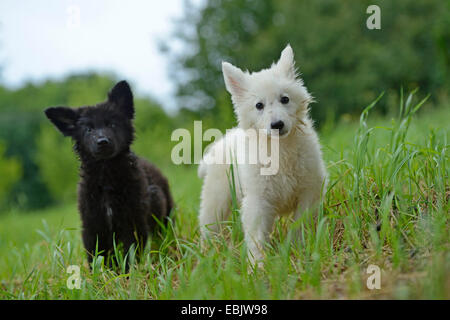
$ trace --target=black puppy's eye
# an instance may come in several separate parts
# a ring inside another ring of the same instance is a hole
[[[88,132],[88,133],[92,131],[92,128],[88,126],[87,128],[86,126],[86,132]]]
[[[111,123],[107,126],[110,128],[115,128],[116,127],[115,123]]]
[[[282,104],[286,104],[289,103],[290,99],[289,101],[289,97],[285,96],[281,97],[280,103],[281,102]]]
[[[256,104],[256,108],[259,110],[263,109],[264,105],[263,103],[259,102]]]

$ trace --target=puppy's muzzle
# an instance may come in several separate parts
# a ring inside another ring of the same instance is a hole
[[[271,123],[271,129],[275,130],[279,130],[278,131],[279,136],[282,136],[287,133],[287,130],[285,129],[285,125],[283,121],[279,120]]]

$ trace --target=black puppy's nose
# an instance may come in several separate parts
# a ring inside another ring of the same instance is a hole
[[[101,137],[97,140],[97,144],[100,146],[108,145],[110,142],[111,141],[107,138],[105,137]]]
[[[284,122],[280,120],[279,121],[273,122],[271,123],[271,127],[272,129],[276,129],[281,130],[284,126]]]

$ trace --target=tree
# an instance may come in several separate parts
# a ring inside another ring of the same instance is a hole
[[[256,36],[271,26],[273,11],[272,1],[247,0],[208,0],[205,6],[200,10],[187,1],[184,19],[178,22],[178,27],[175,35],[183,45],[183,49],[178,53],[171,51],[173,61],[172,78],[176,81],[179,104],[182,109],[201,110],[205,113],[211,115],[217,112],[217,98],[224,90],[221,69],[221,61],[226,60],[241,65],[251,67],[256,66],[251,49]]]
[[[255,71],[268,66],[277,59],[284,45],[290,43],[296,55],[297,64],[307,86],[318,102],[312,106],[313,117],[320,122],[329,112],[338,115],[345,113],[357,114],[382,91],[390,91],[395,95],[402,86],[409,90],[419,86],[422,91],[431,93],[434,98],[445,92],[445,86],[449,84],[449,11],[444,1],[432,0],[370,1],[349,1],[318,0],[310,1],[286,0],[281,1],[265,0],[208,0],[199,10],[188,4],[184,19],[178,22],[176,36],[184,49],[171,53],[174,79],[178,79],[177,90],[179,105],[183,110],[187,108],[204,117],[214,117],[216,123],[220,123],[223,110],[231,110],[229,99],[224,99],[224,87],[221,71],[221,61],[225,60],[244,68]],[[369,30],[366,26],[366,9],[371,3],[381,7],[381,30]],[[380,101],[381,110],[387,111],[387,101]]]
[[[22,167],[20,162],[15,158],[9,158],[5,157],[5,146],[3,142],[0,145],[0,175],[1,179],[0,180],[0,204],[4,204],[5,201],[8,197],[9,193],[14,185],[21,178],[22,174]]]

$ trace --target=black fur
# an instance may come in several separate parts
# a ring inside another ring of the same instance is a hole
[[[173,206],[173,202],[167,180],[155,166],[143,159],[136,156],[130,149],[134,136],[132,120],[134,116],[133,98],[131,90],[127,82],[121,81],[109,92],[107,101],[95,105],[75,109],[66,107],[52,107],[45,110],[45,114],[58,129],[66,136],[70,136],[74,141],[74,149],[81,161],[80,178],[78,189],[78,205],[81,217],[83,242],[88,254],[88,261],[91,262],[96,250],[102,251],[109,262],[113,247],[113,238],[117,245],[121,244],[126,252],[132,244],[142,249],[145,245],[149,232],[155,230],[157,224],[152,215],[165,224]]]

